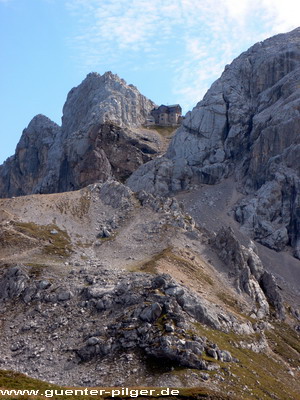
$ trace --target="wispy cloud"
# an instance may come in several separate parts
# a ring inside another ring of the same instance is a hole
[[[76,47],[80,61],[85,68],[96,70],[109,65],[118,73],[118,65],[125,63],[129,68],[151,69],[159,71],[169,69],[169,78],[172,82],[174,95],[181,98],[181,102],[185,108],[190,108],[198,102],[210,84],[220,75],[225,65],[241,52],[256,42],[277,33],[291,30],[297,26],[300,6],[297,0],[225,0],[221,2],[217,0],[154,0],[150,1],[146,0],[118,0],[66,0],[66,8],[79,20],[78,33],[72,39],[72,45]]]

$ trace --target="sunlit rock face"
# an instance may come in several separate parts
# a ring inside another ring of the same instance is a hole
[[[106,72],[103,76],[97,73],[90,73],[79,86],[72,89],[69,93],[64,107],[61,127],[43,115],[36,115],[24,131],[16,149],[15,155],[9,158],[0,168],[0,196],[5,197],[23,195],[33,193],[48,193],[65,191],[77,189],[98,181],[104,181],[113,176],[121,180],[125,179],[137,168],[143,163],[150,160],[158,153],[161,144],[159,135],[142,127],[155,104],[139,93],[136,87],[126,84],[126,82],[110,72]]]
[[[242,54],[226,67],[221,77],[213,84],[204,97],[191,112],[188,112],[181,127],[177,132],[170,145],[165,158],[154,160],[143,166],[132,175],[128,181],[132,189],[139,190],[146,188],[153,193],[165,194],[188,188],[194,183],[214,184],[233,174],[238,182],[239,190],[248,196],[235,208],[236,219],[242,224],[245,231],[263,244],[276,250],[282,250],[287,245],[293,246],[296,257],[300,258],[300,201],[299,197],[300,143],[300,27],[289,33],[277,35],[253,46]]]
[[[70,91],[63,109],[62,128],[67,136],[79,130],[87,130],[89,126],[111,122],[121,127],[138,127],[145,123],[146,118],[155,105],[154,103],[141,94],[135,86],[129,85],[122,79],[110,72],[106,72],[105,74],[101,75],[97,73],[90,73],[82,83]]]

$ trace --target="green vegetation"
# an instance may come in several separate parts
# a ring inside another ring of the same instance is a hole
[[[281,322],[282,323],[274,323],[274,330],[270,330],[266,332],[269,344],[272,350],[293,367],[296,368],[300,366],[300,335],[288,325]]]
[[[0,370],[0,388],[4,389],[29,390],[38,390],[42,393],[46,390],[58,390],[58,391],[70,389],[82,389],[80,388],[73,388],[61,387],[42,381],[28,377],[22,374],[11,371],[4,371]],[[203,399],[210,400],[237,400],[235,397],[229,396],[215,392],[206,388],[197,387],[197,388],[182,389],[174,388],[180,391],[179,395],[173,396],[157,396],[156,394],[134,397],[139,400],[148,400],[152,399],[163,400],[199,400]],[[57,398],[64,400],[91,400],[96,398],[100,400],[108,400],[113,398],[108,395],[102,396],[84,395],[58,395],[60,396],[47,397],[52,399]],[[32,400],[34,399],[39,400],[47,398],[43,396],[7,396],[5,397],[0,395],[0,399],[11,400]],[[113,399],[122,400],[128,400],[134,398],[129,396],[117,396]],[[138,388],[129,388],[132,389],[136,389],[140,390],[145,389],[156,389],[158,392],[164,388],[146,388],[140,387]],[[94,388],[97,389],[104,389],[109,392],[112,388],[106,388]]]
[[[202,270],[201,266],[194,265],[191,261],[173,252],[173,247],[168,247],[155,255],[149,260],[145,262],[140,263],[130,268],[130,272],[144,272],[153,274],[158,273],[158,266],[160,262],[164,260],[169,263],[174,265],[180,269],[188,276],[195,280],[206,283],[212,286],[214,285],[212,278]]]
[[[131,273],[132,272],[143,272],[152,274],[156,274],[158,273],[157,269],[157,265],[160,260],[166,258],[170,253],[171,255],[171,247],[168,247],[155,255],[149,260],[145,262],[145,261],[134,266],[130,268]]]
[[[37,278],[39,278],[44,269],[48,269],[49,267],[48,265],[36,263],[28,262],[30,263],[26,263],[25,265],[30,267],[29,275],[32,277]]]
[[[216,294],[217,296],[221,301],[232,309],[240,313],[243,311],[243,307],[242,306],[237,299],[232,296],[228,293],[224,292],[217,292]]]
[[[55,387],[55,386],[50,384],[46,382],[31,378],[23,374],[17,372],[11,371],[0,370],[0,388],[19,389],[38,389],[43,390]]]
[[[34,247],[34,243],[27,237],[19,234],[16,232],[11,230],[5,229],[0,232],[0,248],[4,249],[17,247],[17,248],[21,249],[25,247],[30,248]]]
[[[257,353],[249,349],[241,348],[240,342],[249,343],[257,342],[261,338],[259,334],[255,334],[246,336],[233,333],[226,333],[211,329],[204,326],[199,323],[195,323],[195,330],[199,335],[206,336],[211,341],[215,343],[223,350],[227,350],[239,361],[234,363],[225,363],[217,361],[225,375],[225,379],[221,386],[226,394],[231,390],[239,399],[255,399],[260,400],[264,399],[299,400],[300,386],[299,382],[289,374],[289,366],[283,363],[281,359],[277,359],[276,355],[269,351]],[[280,337],[282,339],[281,346],[277,348],[288,362],[291,367],[296,360],[296,353],[294,353],[294,359],[289,359],[290,355],[287,351],[287,346],[284,346],[284,340],[295,350],[294,346],[298,348],[298,367],[299,365],[299,335],[289,327],[279,323],[275,325],[275,332],[269,331],[266,332],[267,339],[271,335],[273,340],[279,341]],[[272,343],[268,339],[268,344],[272,347]]]
[[[48,255],[53,255],[65,257],[69,256],[72,251],[71,241],[68,234],[57,226],[53,224],[42,226],[44,225],[38,225],[34,223],[17,222],[13,222],[14,227],[16,231],[21,233],[29,237],[39,240],[43,246],[43,252]]]
[[[172,136],[178,127],[179,126],[165,126],[153,125],[151,126],[147,126],[147,130],[148,129],[157,131],[160,135],[167,138]]]
[[[181,389],[179,396],[138,396],[139,400],[161,399],[192,400],[208,399],[215,400],[236,400],[240,399],[247,400],[253,399],[260,400],[278,399],[283,400],[299,400],[300,384],[296,377],[290,376],[288,364],[283,363],[282,358],[290,364],[296,363],[298,356],[298,367],[299,365],[299,335],[291,328],[284,324],[274,323],[274,330],[267,331],[266,335],[269,345],[274,346],[274,350],[280,357],[269,351],[258,353],[241,347],[241,342],[245,345],[257,342],[262,338],[260,333],[245,336],[232,333],[221,332],[207,327],[199,323],[195,323],[193,333],[198,335],[207,337],[209,341],[215,343],[223,350],[228,350],[239,361],[230,363],[221,362],[206,356],[202,358],[208,362],[219,363],[220,371],[204,371],[214,378],[220,374],[224,377],[224,381],[218,381],[219,392],[213,392],[204,385],[200,387]],[[42,392],[48,389],[68,389],[30,378],[21,374],[10,371],[0,371],[0,387],[10,389],[38,389]],[[188,380],[188,369],[181,367],[176,367],[171,373],[179,377],[181,381]],[[44,397],[22,396],[11,396],[8,398],[14,400],[27,399],[40,399]],[[72,400],[83,399],[80,395],[64,395],[58,397],[64,400],[68,399]],[[162,329],[166,321],[166,316],[162,315],[155,324]],[[201,378],[201,371],[190,370],[195,374]],[[120,396],[115,398],[126,400],[130,398],[129,396]],[[108,400],[110,396],[98,397],[99,399]],[[87,395],[85,399],[89,400],[96,397]],[[292,353],[287,352],[289,347]],[[157,365],[157,359],[153,366]],[[8,400],[4,396],[0,397]],[[290,359],[291,355],[295,358]]]
[[[204,282],[210,285],[210,286],[214,286],[214,283],[211,277],[206,273],[203,270],[200,265],[196,265],[187,259],[183,257],[173,253],[170,253],[168,256],[169,261],[173,262],[176,265],[182,270],[186,273],[185,274],[194,280],[196,280],[200,282]]]
[[[168,318],[167,314],[163,314],[155,321],[155,325],[160,331],[165,332],[165,325],[167,321],[168,323]]]

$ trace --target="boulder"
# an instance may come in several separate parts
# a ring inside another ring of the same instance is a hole
[[[149,322],[153,322],[161,315],[162,311],[161,305],[157,303],[153,303],[152,305],[147,307],[141,312],[140,317],[143,321]]]
[[[18,266],[13,267],[9,267],[4,273],[0,280],[0,300],[9,300],[20,297],[28,286],[29,284],[29,277],[25,270]]]

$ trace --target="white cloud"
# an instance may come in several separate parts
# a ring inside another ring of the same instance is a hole
[[[109,64],[118,71],[117,65],[126,63],[132,69],[142,70],[146,68],[159,69],[170,68],[169,75],[173,82],[174,95],[181,96],[181,101],[184,106],[190,108],[201,98],[211,82],[219,76],[225,65],[251,45],[276,33],[287,31],[297,27],[300,8],[298,0],[222,0],[165,0],[133,0],[129,2],[125,0],[67,0],[66,5],[69,11],[80,20],[78,33],[71,41],[78,51],[80,61],[86,69],[98,69]]]

